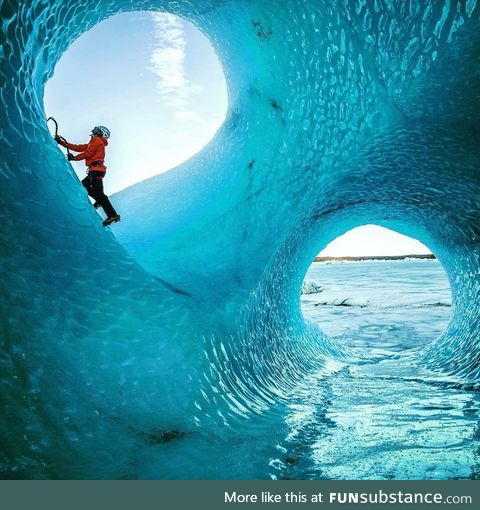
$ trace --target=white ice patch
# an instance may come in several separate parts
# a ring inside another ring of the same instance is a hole
[[[303,284],[302,285],[301,293],[302,295],[313,294],[319,293],[323,291],[323,287],[311,280],[304,280]]]
[[[314,305],[317,306],[322,305],[339,306],[363,307],[369,306],[370,302],[368,299],[356,298],[335,298],[335,299],[319,302]]]

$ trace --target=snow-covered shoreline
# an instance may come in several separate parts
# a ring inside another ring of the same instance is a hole
[[[355,257],[316,257],[313,262],[315,264],[339,264],[362,263],[394,262],[430,262],[438,260],[434,255],[409,255],[405,256],[387,256],[383,257],[377,256]]]

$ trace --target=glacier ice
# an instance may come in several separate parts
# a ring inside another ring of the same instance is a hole
[[[5,446],[0,456],[0,470],[5,477],[138,477],[131,466],[150,458],[141,445],[146,438],[154,443],[221,425],[228,428],[289,398],[300,380],[350,355],[302,317],[299,298],[303,278],[313,257],[334,238],[359,225],[379,224],[419,240],[431,248],[446,269],[452,286],[454,315],[446,332],[423,353],[422,366],[470,385],[479,383],[480,241],[479,45],[480,41],[480,7],[475,0],[452,2],[265,0],[152,0],[4,1],[0,4],[1,29],[0,252],[0,318],[2,409],[0,427]],[[43,109],[43,89],[57,61],[76,37],[107,17],[127,10],[159,10],[190,19],[209,37],[222,62],[230,94],[227,119],[215,138],[201,153],[177,169],[135,185],[114,197],[124,220],[112,232],[102,230],[81,185],[49,134]],[[129,470],[115,460],[120,456],[131,460]],[[188,470],[175,475],[192,476]]]
[[[311,280],[305,280],[302,284],[301,290],[301,294],[314,294],[319,293],[323,291],[322,287]]]

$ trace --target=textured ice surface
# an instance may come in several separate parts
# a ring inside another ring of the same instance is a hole
[[[93,476],[207,476],[216,472],[192,470],[191,466],[206,464],[201,449],[186,447],[173,466],[148,470],[152,458],[164,458],[169,446],[199,433],[209,441],[212,430],[234,431],[252,444],[239,423],[287,401],[308,378],[336,370],[350,354],[301,316],[300,285],[314,255],[337,236],[361,224],[380,224],[420,240],[432,249],[446,269],[452,286],[454,316],[445,333],[422,353],[422,368],[467,384],[479,382],[480,193],[479,88],[480,7],[475,0],[415,2],[394,1],[222,0],[173,1],[151,0],[33,0],[29,2],[5,0],[0,3],[1,31],[0,108],[0,319],[2,405],[1,422],[2,450],[0,464],[4,476],[48,477]],[[143,9],[170,12],[193,21],[211,39],[224,68],[229,90],[229,115],[215,139],[197,156],[177,169],[139,184],[113,197],[124,220],[113,231],[103,229],[75,175],[49,134],[42,105],[44,86],[59,58],[75,38],[101,20],[122,11]],[[244,460],[244,477],[255,476],[256,451],[249,464]]]

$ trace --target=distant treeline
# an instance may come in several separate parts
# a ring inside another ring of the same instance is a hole
[[[378,260],[394,260],[417,259],[436,259],[435,255],[431,254],[409,254],[407,255],[379,256],[359,256],[321,257],[319,256],[315,257],[314,262],[342,261],[355,261]]]

